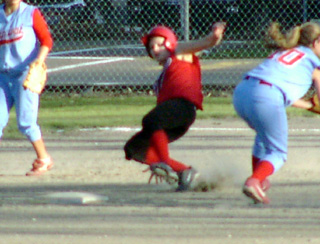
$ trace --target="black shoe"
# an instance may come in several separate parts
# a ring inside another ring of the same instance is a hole
[[[178,173],[179,180],[178,182],[178,186],[176,190],[178,192],[186,191],[191,189],[195,186],[194,185],[196,178],[198,178],[200,174],[194,169],[192,168],[190,168]]]

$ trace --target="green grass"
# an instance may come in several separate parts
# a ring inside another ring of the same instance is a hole
[[[43,95],[41,99],[38,121],[42,129],[43,133],[55,133],[62,130],[66,132],[76,130],[80,128],[114,127],[119,126],[140,126],[142,117],[151,109],[155,106],[155,97],[151,96],[108,96],[103,94],[91,97],[74,96],[72,97]],[[204,101],[204,111],[198,111],[197,119],[224,118],[237,116],[233,108],[231,95],[230,97],[206,97]],[[4,132],[4,138],[20,138],[24,137],[17,131],[15,111],[14,108],[10,114],[10,121]],[[313,114],[299,109],[288,108],[288,116],[314,116]]]

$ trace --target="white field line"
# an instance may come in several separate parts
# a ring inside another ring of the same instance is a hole
[[[49,54],[49,58],[50,57],[57,55],[60,55],[76,53],[87,52],[101,50],[106,50],[111,48],[114,49],[119,49],[123,48],[130,49],[145,49],[145,47],[141,44],[129,44],[127,45],[114,45],[102,47],[92,48],[80,49],[64,51],[57,52],[53,52]],[[243,41],[224,41],[224,43],[246,43]]]
[[[141,128],[135,127],[103,127],[99,128],[84,128],[79,130],[82,131],[111,131],[130,132],[137,131],[141,130]],[[193,131],[252,131],[252,129],[248,128],[223,128],[203,127],[193,127],[189,129]],[[302,128],[298,129],[289,129],[290,132],[320,132],[320,129],[309,129]]]
[[[80,49],[64,51],[57,52],[53,52],[49,54],[49,58],[50,57],[57,55],[60,55],[76,53],[87,52],[101,50],[107,50],[109,48],[118,49],[122,48],[131,49],[142,49],[146,48],[141,45],[121,45],[119,46],[112,46],[102,47],[94,48]]]
[[[84,63],[71,65],[63,66],[56,68],[48,69],[47,72],[49,73],[53,73],[59,71],[78,68],[80,67],[87,66],[95,65],[114,62],[125,61],[130,60],[130,61],[134,60],[134,58],[128,57],[93,57],[83,56],[85,57],[78,56],[74,57],[58,56],[56,55],[63,55],[75,53],[80,53],[93,51],[100,50],[104,50],[108,48],[106,47],[98,47],[100,48],[95,48],[81,49],[65,51],[57,52],[50,53],[48,59],[76,59],[81,60],[79,59],[88,60],[97,60],[101,59],[101,61],[88,62]],[[135,48],[135,46],[133,45],[126,45],[122,46],[114,46],[117,48]]]
[[[89,66],[106,63],[116,62],[130,60],[135,60],[132,58],[115,58],[111,59],[103,60],[98,61],[82,63],[78,64],[62,66],[57,68],[48,69],[47,73],[53,73],[59,71],[71,69],[73,69],[85,66]]]
[[[115,59],[121,59],[125,58],[130,59],[134,59],[130,57],[126,57],[108,56],[75,56],[51,56],[53,57],[49,57],[46,59],[57,60],[98,60]]]
[[[127,60],[134,60],[134,58],[124,57],[87,57],[83,57],[79,56],[73,57],[60,57],[54,55],[68,54],[80,52],[85,52],[97,50],[103,50],[107,47],[99,48],[94,48],[86,49],[74,50],[59,52],[55,52],[50,54],[49,59],[78,59],[93,60],[102,59],[101,61],[89,62],[80,64],[64,66],[57,68],[52,69],[48,69],[48,73],[52,73],[58,71],[76,68],[86,66],[94,65],[104,63],[117,62]],[[104,127],[100,128],[88,128],[80,129],[80,131],[94,131],[98,130],[111,131],[121,131],[125,132],[138,131],[142,128],[122,127]],[[246,128],[214,128],[210,127],[206,128],[201,128],[193,127],[189,130],[198,131],[248,131],[252,129]],[[306,129],[302,128],[300,129],[289,129],[289,131],[296,132],[320,132],[320,129]],[[123,46],[117,46],[114,48],[145,48],[140,46],[138,47],[134,45],[125,45]]]

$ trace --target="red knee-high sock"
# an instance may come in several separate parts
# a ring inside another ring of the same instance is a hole
[[[167,163],[169,160],[169,150],[168,146],[169,142],[167,135],[164,130],[159,130],[154,132],[151,138],[151,146],[154,147],[155,150],[161,161]]]
[[[161,160],[156,151],[154,147],[150,146],[147,151],[146,156],[145,162],[143,162],[149,165],[153,164],[154,163],[160,162]]]
[[[155,132],[154,132],[151,138],[151,144],[154,149],[155,155],[156,153],[159,159],[161,160],[158,160],[167,164],[176,172],[180,172],[190,167],[185,165],[182,163],[170,158],[169,155],[169,150],[168,146],[169,142],[167,135],[164,130],[159,130]],[[150,160],[152,155],[153,155],[153,160],[157,158],[152,154],[150,149],[150,156],[149,154]]]
[[[251,177],[259,179],[260,181],[261,182],[269,176],[273,174],[274,170],[274,169],[273,165],[269,162],[264,160],[265,161],[262,161],[258,164]]]
[[[144,163],[149,164],[147,165],[152,165],[153,163],[157,163],[161,161],[159,156],[158,155],[156,151],[153,147],[149,147],[147,152],[146,155],[146,159]],[[185,165],[182,163],[171,158],[170,157],[168,162],[165,162],[176,172],[180,172],[186,169],[190,168],[190,167]]]
[[[190,166],[188,166],[180,162],[170,158],[169,162],[168,163],[169,166],[176,172],[181,172],[185,170],[186,169],[190,168]]]
[[[257,167],[260,160],[260,158],[256,157],[253,155],[252,156],[252,172],[254,172]]]

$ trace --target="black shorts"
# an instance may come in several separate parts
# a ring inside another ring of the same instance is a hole
[[[150,145],[150,139],[153,133],[158,130],[164,130],[167,134],[169,142],[173,142],[183,136],[188,130],[195,120],[196,116],[196,108],[194,104],[182,98],[179,98],[166,101],[158,105],[147,114],[144,117],[142,121],[142,130],[129,139],[124,148],[126,157],[127,160],[133,159],[140,162],[144,162],[145,160],[147,150]]]

